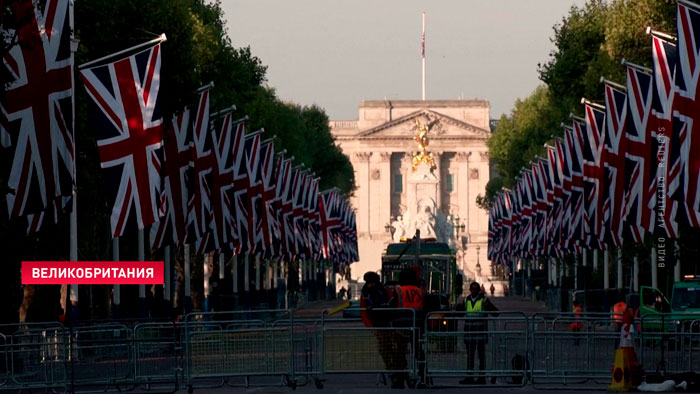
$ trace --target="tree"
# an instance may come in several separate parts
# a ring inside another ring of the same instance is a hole
[[[215,85],[211,98],[212,111],[235,104],[241,117],[249,114],[251,129],[265,128],[265,137],[277,136],[276,149],[285,149],[321,177],[321,188],[337,186],[347,195],[354,189],[353,171],[348,158],[341,153],[331,137],[326,113],[319,107],[302,107],[280,101],[272,88],[266,86],[266,68],[249,47],[234,48],[227,34],[224,16],[219,1],[189,0],[92,0],[75,2],[75,33],[81,42],[75,59],[78,65],[145,42],[162,33],[166,33],[167,41],[162,45],[161,104],[165,119],[196,101],[196,89],[213,81]],[[93,131],[88,126],[87,104],[90,99],[76,77],[76,161],[77,173],[79,258],[83,260],[110,260],[111,246],[107,208],[103,193],[103,180]],[[16,321],[22,298],[19,283],[20,260],[68,260],[68,220],[62,220],[58,225],[50,226],[38,234],[26,236],[23,220],[9,220],[4,212],[0,217],[0,236],[6,246],[6,270],[0,281],[0,286],[10,294],[9,301],[0,306],[0,315],[4,321]],[[26,18],[18,18],[15,6],[32,4],[23,0],[6,0],[0,4],[4,37],[13,38],[11,29],[20,30]],[[136,235],[128,234],[120,239],[122,259],[136,259]],[[4,161],[0,163],[0,183],[4,197],[7,167]],[[4,85],[10,80],[5,68],[0,66]],[[128,294],[132,289],[125,289],[122,298],[127,303]],[[88,317],[90,310],[83,309],[80,314]],[[81,294],[81,300],[87,299],[87,294]],[[89,288],[81,286],[81,292]],[[90,307],[85,301],[82,307]]]
[[[569,116],[571,112],[581,115],[584,110],[580,101],[582,97],[603,103],[603,90],[600,80],[600,76],[625,84],[625,69],[619,64],[623,58],[635,63],[648,66],[651,61],[649,36],[644,32],[647,26],[663,31],[675,31],[675,2],[668,0],[615,0],[608,2],[600,0],[591,0],[581,8],[574,6],[560,24],[555,25],[553,41],[555,48],[550,54],[549,60],[538,65],[540,78],[546,85],[537,88],[527,99],[517,101],[510,115],[504,115],[489,140],[491,155],[498,173],[504,179],[495,181],[509,188],[521,167],[537,154],[544,154],[543,143],[549,140],[549,135],[562,136],[561,122],[570,123]],[[483,202],[484,206],[490,206],[493,197],[501,190],[489,184]]]

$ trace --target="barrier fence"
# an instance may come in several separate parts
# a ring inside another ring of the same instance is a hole
[[[409,309],[376,309],[388,323],[381,327],[365,327],[358,318],[329,317],[325,311],[318,319],[294,319],[290,310],[192,313],[181,322],[108,322],[66,327],[58,323],[0,325],[0,390],[25,391],[42,389],[71,392],[102,392],[134,389],[172,391],[184,386],[191,392],[200,388],[223,386],[287,386],[291,388],[312,383],[321,388],[337,374],[376,374],[378,382],[386,382],[389,375],[404,377],[410,385],[455,386],[458,382],[510,386],[590,388],[609,384],[615,349],[619,346],[620,326],[609,313],[545,313],[527,316],[519,312],[493,312],[478,314],[459,312],[433,312],[423,316]],[[657,314],[635,320],[633,337],[638,358],[647,372],[676,373],[700,370],[700,314]]]

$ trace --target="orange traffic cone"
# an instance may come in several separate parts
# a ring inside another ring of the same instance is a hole
[[[612,370],[612,382],[608,387],[608,391],[627,391],[634,390],[641,382],[642,372],[642,368],[637,359],[634,349],[634,343],[632,338],[633,326],[633,315],[630,308],[625,312],[620,339],[620,347],[616,350],[614,364]]]

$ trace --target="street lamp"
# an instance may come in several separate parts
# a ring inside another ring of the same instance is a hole
[[[391,234],[392,239],[395,231],[395,228],[390,223],[394,221],[394,217],[390,217],[390,222],[385,225],[384,227],[386,232]]]
[[[480,245],[476,245],[476,264],[475,269],[478,277],[479,276],[480,278],[481,274],[481,268],[479,260]]]

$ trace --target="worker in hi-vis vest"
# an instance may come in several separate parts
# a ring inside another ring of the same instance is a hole
[[[457,310],[465,311],[464,336],[464,342],[467,349],[467,363],[468,371],[475,371],[474,355],[477,354],[479,363],[479,371],[485,370],[485,345],[488,341],[488,323],[485,318],[490,314],[486,313],[499,311],[481,290],[481,285],[477,282],[472,282],[469,288],[470,294],[464,299],[464,303],[457,306]],[[460,381],[461,384],[486,384],[485,374],[470,374]]]
[[[415,354],[418,359],[422,360],[422,353],[418,347],[418,340],[424,320],[423,308],[425,295],[423,290],[417,286],[418,282],[415,271],[410,268],[405,268],[399,274],[399,285],[394,286],[390,303],[391,307],[403,309],[392,314],[391,326],[397,329],[393,334],[397,360],[397,364],[393,366],[398,370],[408,370],[409,343],[413,342]],[[402,372],[392,374],[392,388],[404,388],[409,378],[408,373]],[[413,328],[413,332],[407,328]]]

